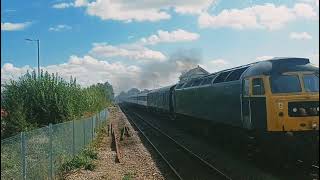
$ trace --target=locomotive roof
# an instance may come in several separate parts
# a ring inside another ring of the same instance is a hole
[[[319,73],[319,67],[314,66],[310,63],[309,59],[305,58],[291,57],[278,57],[267,60],[260,61],[244,65],[220,71],[204,76],[197,78],[192,79],[188,81],[205,78],[214,75],[219,74],[226,71],[230,71],[238,69],[247,67],[247,68],[242,75],[242,78],[259,75],[268,75],[281,73],[285,72],[306,71],[311,71]],[[178,82],[178,83],[173,85],[164,87],[162,88],[151,90],[149,93],[169,90],[172,87],[180,83]],[[185,83],[187,82],[182,82]]]
[[[278,57],[280,58],[275,58],[268,60],[258,62],[251,64],[251,65],[244,74],[243,77],[259,75],[263,74],[266,75],[276,74],[285,72],[306,71],[312,71],[319,72],[319,68],[315,66],[310,63],[309,59],[305,58],[288,57],[282,58]]]
[[[309,59],[305,58],[291,57],[277,57],[267,60],[260,61],[244,65],[216,72],[210,74],[199,78],[194,78],[197,79],[204,78],[210,76],[218,74],[227,71],[229,71],[246,67],[250,67],[244,72],[243,77],[245,77],[259,75],[263,74],[267,75],[270,74],[293,71],[314,71],[319,72],[319,67],[314,66],[310,63]]]

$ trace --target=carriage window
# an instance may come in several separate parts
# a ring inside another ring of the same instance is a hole
[[[244,68],[237,69],[230,73],[231,74],[227,77],[226,81],[232,81],[239,80],[239,79],[243,73],[248,67],[244,67]]]
[[[230,71],[228,71],[220,73],[216,79],[215,79],[213,83],[217,83],[224,82],[227,76],[229,75]]]
[[[263,95],[265,94],[263,80],[262,78],[256,78],[252,80],[252,94],[255,95]]]
[[[314,74],[310,74],[308,75],[304,75],[303,77],[304,87],[307,92],[319,92],[319,77]]]

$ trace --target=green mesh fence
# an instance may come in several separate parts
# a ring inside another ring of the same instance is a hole
[[[97,129],[107,120],[108,114],[107,108],[92,117],[79,120],[76,120],[58,124],[52,125],[27,132],[22,132],[18,135],[2,140],[1,141],[1,179],[55,179],[59,173],[59,169],[65,161],[78,153],[96,137]]]

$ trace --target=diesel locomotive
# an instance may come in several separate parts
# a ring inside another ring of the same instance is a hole
[[[194,123],[202,126],[192,126],[206,132],[221,132],[229,135],[229,142],[243,142],[239,140],[243,138],[253,139],[263,149],[271,149],[279,155],[285,157],[289,154],[291,157],[318,164],[319,134],[319,68],[311,64],[307,58],[275,58],[257,62],[221,71],[163,88],[153,90],[145,94],[132,96],[128,98],[144,100],[139,105],[150,111],[164,112],[170,114],[173,119],[178,116],[194,117]],[[136,102],[132,101],[131,104],[139,104]]]

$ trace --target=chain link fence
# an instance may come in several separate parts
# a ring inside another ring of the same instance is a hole
[[[68,159],[73,157],[83,149],[96,137],[97,131],[106,121],[108,116],[108,112],[106,108],[92,117],[56,124],[26,132],[22,132],[15,136],[1,140],[1,179],[54,179],[58,175],[60,166]]]

